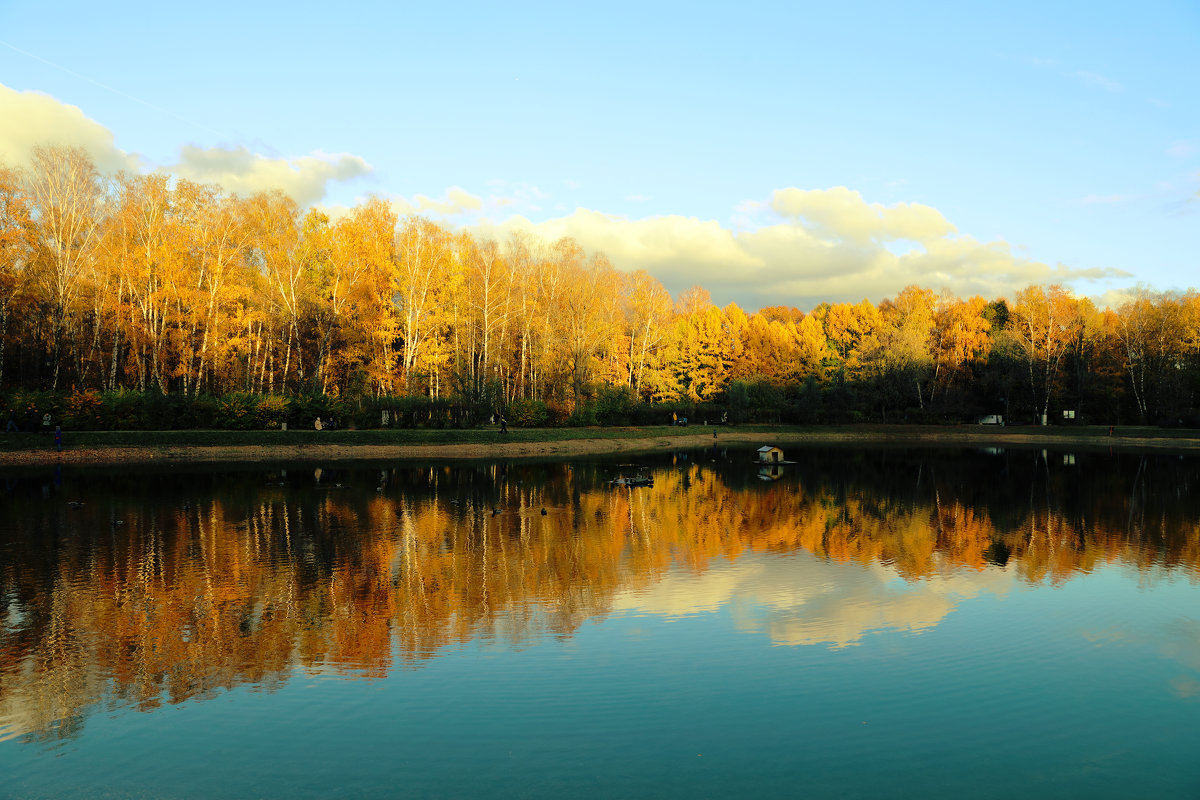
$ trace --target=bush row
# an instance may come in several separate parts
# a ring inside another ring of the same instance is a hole
[[[366,398],[349,402],[334,396],[317,395],[296,397],[234,393],[221,396],[190,396],[129,391],[101,392],[90,390],[65,393],[19,391],[0,398],[6,419],[12,419],[22,431],[41,427],[43,415],[49,414],[53,424],[74,430],[142,430],[209,429],[252,430],[314,427],[316,418],[343,428],[416,427],[455,427],[470,424],[479,411],[444,399],[420,398]]]
[[[741,381],[733,383],[714,403],[646,403],[627,387],[596,386],[582,407],[575,411],[564,402],[518,399],[499,409],[489,403],[429,397],[370,397],[355,399],[318,395],[292,397],[243,393],[201,397],[129,391],[98,392],[93,390],[64,393],[16,391],[0,398],[1,406],[23,430],[40,428],[44,413],[68,430],[266,429],[312,429],[317,418],[342,428],[465,428],[497,422],[496,413],[503,415],[511,427],[630,426],[777,423],[794,424],[846,423],[874,420],[889,422],[961,422],[970,415],[914,409],[893,410],[885,414],[865,413],[869,407],[849,388],[814,382],[780,387],[764,381]]]

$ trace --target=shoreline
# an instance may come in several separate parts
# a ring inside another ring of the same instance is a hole
[[[721,429],[705,428],[684,434],[647,431],[645,435],[620,438],[565,438],[556,440],[455,443],[364,444],[321,442],[266,445],[130,446],[68,447],[59,453],[52,448],[0,451],[0,467],[42,466],[60,464],[85,465],[304,461],[346,461],[528,459],[697,449],[726,444],[745,446],[769,444],[773,445],[893,447],[1004,447],[1094,451],[1106,449],[1190,452],[1200,450],[1200,430],[1191,436],[1147,435],[1151,429],[1109,435],[1105,432],[1065,433],[1035,429],[909,429],[899,426],[851,430],[755,430]]]

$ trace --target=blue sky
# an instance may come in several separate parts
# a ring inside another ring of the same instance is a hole
[[[807,308],[822,300],[881,299],[912,283],[994,298],[1033,283],[1061,282],[1094,297],[1142,282],[1163,289],[1197,286],[1200,208],[1200,3],[1116,3],[892,4],[607,4],[583,10],[566,4],[291,3],[278,8],[249,3],[186,4],[6,2],[0,13],[0,160],[19,164],[32,131],[113,152],[97,161],[221,182],[233,191],[253,191],[280,176],[301,202],[347,207],[371,192],[393,199],[398,207],[499,236],[523,227],[548,239],[569,233],[625,269],[647,268],[675,292],[698,282],[717,300],[753,308],[780,302]],[[49,101],[82,113],[59,117]]]

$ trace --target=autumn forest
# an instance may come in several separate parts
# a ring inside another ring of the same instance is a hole
[[[279,191],[243,197],[160,173],[103,175],[79,148],[36,148],[28,168],[0,167],[0,392],[10,409],[47,405],[79,426],[100,425],[100,409],[124,398],[171,398],[180,406],[231,398],[253,424],[274,425],[287,418],[289,398],[317,398],[361,411],[358,424],[380,424],[379,408],[421,408],[406,421],[474,424],[501,409],[517,424],[611,424],[660,421],[672,411],[739,422],[964,421],[981,414],[1003,414],[1014,422],[1185,423],[1196,417],[1200,384],[1200,294],[1140,289],[1118,308],[1101,308],[1061,286],[1030,286],[1008,298],[961,297],[914,285],[881,302],[822,304],[806,313],[782,305],[747,313],[734,304],[719,308],[699,285],[674,297],[647,272],[628,273],[570,239],[544,241],[522,234],[497,242],[417,216],[402,218],[382,199],[369,199],[336,218],[315,207],[306,211]]]

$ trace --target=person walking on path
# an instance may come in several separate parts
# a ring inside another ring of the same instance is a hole
[[[507,423],[506,419],[502,415],[500,421],[500,430],[501,434],[507,434],[508,430]]]

